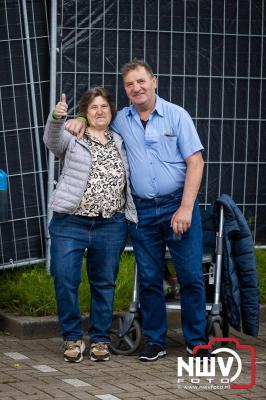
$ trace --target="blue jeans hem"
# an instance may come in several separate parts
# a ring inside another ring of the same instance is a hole
[[[70,336],[66,337],[63,337],[64,341],[71,341],[82,340],[83,336]]]
[[[161,349],[162,350],[166,350],[166,346],[164,346],[160,343],[152,341],[147,340],[145,343],[145,344],[154,345],[158,345]]]

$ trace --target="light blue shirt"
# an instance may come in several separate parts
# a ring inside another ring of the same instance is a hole
[[[169,194],[184,186],[186,170],[186,159],[198,151],[202,151],[203,147],[191,118],[184,109],[157,96],[155,107],[149,118],[145,130],[142,124],[138,113],[135,106],[125,107],[117,113],[116,117],[112,124],[112,129],[120,134],[124,141],[127,153],[130,170],[130,176],[132,188],[132,193],[141,198],[152,198]]]

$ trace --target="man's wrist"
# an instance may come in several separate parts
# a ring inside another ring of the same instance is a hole
[[[189,211],[193,210],[194,204],[193,202],[193,204],[189,203],[185,203],[181,202],[180,207],[181,207]]]

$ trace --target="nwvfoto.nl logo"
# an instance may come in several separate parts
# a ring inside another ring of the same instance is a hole
[[[211,389],[215,384],[218,389],[250,389],[255,385],[256,377],[256,355],[255,348],[251,345],[244,345],[240,344],[239,340],[234,338],[212,338],[207,345],[198,345],[193,350],[193,354],[196,356],[199,349],[208,349],[211,356],[209,360],[208,357],[191,357],[185,360],[181,357],[177,357],[177,383],[183,385],[206,386],[206,383]],[[227,347],[221,347],[217,348],[217,343],[226,342]]]

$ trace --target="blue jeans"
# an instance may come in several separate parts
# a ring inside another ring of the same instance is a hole
[[[83,329],[78,297],[78,290],[81,280],[81,269],[85,248],[87,248],[87,272],[90,284],[91,294],[90,321],[90,328],[89,332],[91,342],[109,342],[109,332],[112,322],[112,312],[116,277],[118,272],[120,255],[126,245],[127,225],[124,214],[116,213],[111,218],[89,217],[55,213],[50,223],[49,230],[51,237],[51,273],[54,279],[58,315],[64,340],[77,340],[83,336]]]
[[[163,289],[165,244],[168,246],[177,275],[180,286],[182,330],[185,341],[188,346],[193,347],[198,344],[206,343],[205,331],[206,327],[205,306],[205,292],[203,280],[202,263],[202,232],[200,212],[198,202],[194,206],[191,226],[187,232],[183,234],[181,240],[174,242],[173,231],[170,225],[171,217],[181,203],[182,189],[169,195],[151,199],[142,199],[134,197],[139,219],[138,225],[130,222],[130,234],[138,268],[138,278],[140,286],[140,307],[143,330],[148,342],[157,344],[165,349],[165,338],[167,330],[167,317]]]

